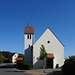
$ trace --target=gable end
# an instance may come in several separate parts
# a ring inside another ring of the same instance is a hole
[[[58,40],[64,47],[63,43],[58,39],[58,38],[52,31],[49,27],[48,28]]]
[[[48,26],[48,28],[58,40],[64,47],[63,43],[58,39],[58,38],[52,31]],[[34,45],[40,38],[33,44]],[[45,32],[40,36],[41,37]]]

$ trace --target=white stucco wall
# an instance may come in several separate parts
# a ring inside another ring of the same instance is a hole
[[[18,58],[18,54],[16,52],[12,57],[12,63],[15,63],[16,62],[16,58]]]
[[[25,48],[25,64],[32,64],[32,60],[31,53],[31,47],[34,43],[34,34],[25,34],[24,37],[25,35],[24,39],[25,37],[25,46],[24,44]],[[27,39],[27,35],[31,35],[31,39]],[[30,44],[30,48],[29,46]]]
[[[25,45],[24,46],[25,50],[30,47],[28,46],[30,45],[31,47],[34,43],[34,34],[25,34],[24,36],[25,40],[23,41],[25,41]],[[31,35],[31,39],[27,39],[27,35]]]
[[[33,64],[35,68],[37,66],[35,64],[37,63],[38,65],[41,64],[36,62],[38,62],[37,57],[39,57],[40,52],[40,48],[42,44],[43,44],[48,54],[49,53],[53,53],[54,57],[55,57],[53,61],[54,61],[54,69],[57,63],[58,64],[60,65],[58,66],[62,66],[64,63],[64,47],[54,35],[50,30],[49,27],[43,34],[36,42],[33,46]],[[51,41],[50,42],[48,45],[47,41]]]

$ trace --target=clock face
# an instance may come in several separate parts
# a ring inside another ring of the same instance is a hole
[[[48,45],[50,42],[51,41],[47,41]]]

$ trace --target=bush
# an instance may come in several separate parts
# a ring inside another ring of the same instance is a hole
[[[2,63],[2,54],[0,52],[0,63]]]
[[[6,59],[2,62],[6,63],[10,63],[10,62],[8,58],[4,58]]]
[[[28,70],[32,68],[32,66],[33,65],[29,64],[17,63],[16,66],[16,68],[23,70]]]
[[[56,68],[59,68],[59,64],[56,64]]]
[[[65,64],[75,64],[75,56],[69,56],[69,58],[65,59]]]
[[[69,58],[65,60],[65,63],[62,68],[62,75],[75,75],[75,56],[69,56]]]
[[[75,64],[64,64],[64,66],[62,68],[62,75],[75,75]]]

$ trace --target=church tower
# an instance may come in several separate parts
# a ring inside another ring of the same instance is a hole
[[[32,61],[33,51],[32,47],[33,49],[34,39],[34,27],[30,26],[25,26],[25,36],[24,34],[25,42],[25,64],[32,64]]]

